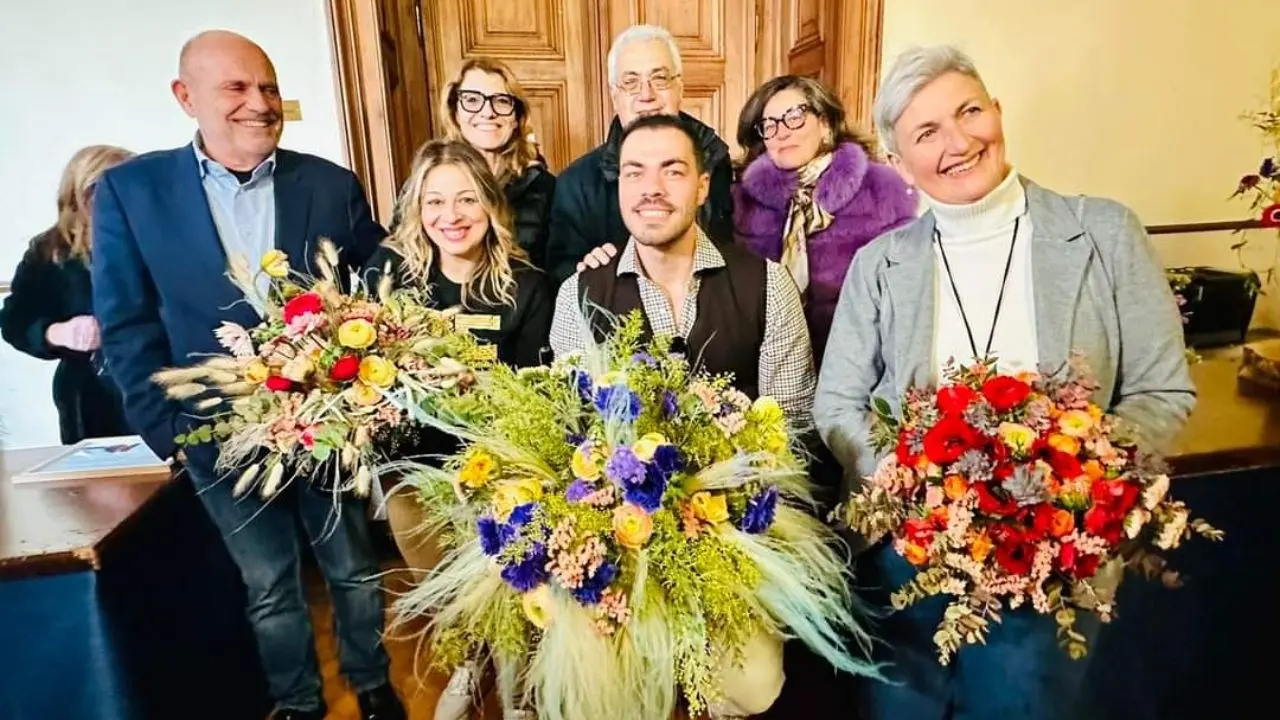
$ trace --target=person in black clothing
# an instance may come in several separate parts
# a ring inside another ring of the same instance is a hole
[[[99,145],[83,148],[74,155],[63,172],[58,193],[58,219],[55,225],[31,241],[29,248],[15,270],[10,293],[0,311],[0,335],[17,350],[40,359],[60,361],[53,380],[53,398],[58,411],[61,443],[69,445],[84,439],[134,434],[125,420],[121,395],[98,356],[100,343],[99,326],[94,318],[89,267],[91,252],[91,207],[93,186],[105,170],[132,157],[133,153],[118,147]]]
[[[624,127],[640,116],[662,114],[679,116],[693,135],[710,177],[709,197],[698,213],[697,222],[711,240],[721,245],[734,242],[731,189],[733,172],[728,146],[711,127],[680,111],[683,88],[681,58],[675,41],[666,29],[646,24],[629,28],[617,36],[608,56],[608,76],[615,115],[605,143],[573,162],[559,177],[551,213],[547,268],[557,282],[562,282],[578,269],[578,263],[593,249],[609,244],[615,250],[625,245],[629,236],[618,201],[619,143]]]
[[[514,241],[509,211],[498,183],[479,151],[462,140],[433,140],[420,147],[399,202],[397,227],[366,265],[365,280],[373,288],[389,272],[398,286],[419,285],[428,288],[432,306],[442,309],[461,305],[458,326],[468,328],[481,340],[494,346],[497,360],[517,367],[538,366],[548,341],[555,292],[546,274],[529,264],[527,253]],[[423,515],[418,497],[391,478],[383,478],[387,517],[396,543],[412,574],[420,577],[440,561],[442,554],[434,539],[420,531]],[[462,718],[467,713],[479,671],[468,665],[451,682],[437,705],[436,718]],[[451,454],[459,449],[457,439],[438,431],[422,428],[417,441],[403,453],[421,460]]]
[[[463,64],[455,80],[449,84],[443,98],[442,116],[446,119],[447,134],[450,139],[463,140],[481,153],[503,190],[511,213],[516,243],[525,250],[533,266],[545,269],[550,210],[557,180],[549,170],[537,147],[523,89],[509,67],[500,61],[485,57],[473,57]]]

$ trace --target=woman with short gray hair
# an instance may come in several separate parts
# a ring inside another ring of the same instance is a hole
[[[996,357],[1002,372],[1060,368],[1073,352],[1083,352],[1099,386],[1094,401],[1130,423],[1145,443],[1158,448],[1178,434],[1196,400],[1185,359],[1181,324],[1175,302],[1142,224],[1130,209],[1106,198],[1064,197],[1021,176],[1007,160],[1000,104],[990,96],[971,59],[953,47],[909,49],[888,70],[874,108],[875,121],[890,162],[922,198],[929,210],[909,225],[885,233],[859,252],[842,288],[819,380],[814,415],[820,434],[852,478],[870,477],[878,459],[870,447],[868,419],[874,398],[896,407],[908,388],[936,383],[949,360],[962,364]],[[932,638],[946,599],[937,597],[890,616],[880,630],[889,647],[890,677],[902,683],[873,685],[868,692],[869,718],[1075,718],[1083,711],[1078,702],[1087,661],[1071,661],[1057,646],[1054,621],[1026,608],[1007,612],[983,645],[966,646],[948,667],[934,660]],[[884,542],[873,545],[864,561],[886,591],[901,587],[915,571]],[[1076,627],[1092,639],[1099,629],[1093,616],[1079,620]]]

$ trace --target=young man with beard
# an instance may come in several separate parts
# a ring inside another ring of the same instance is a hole
[[[620,253],[599,268],[584,270],[566,280],[559,291],[550,342],[557,356],[584,349],[588,337],[603,338],[611,326],[595,307],[617,316],[641,308],[651,332],[672,336],[711,373],[734,372],[736,387],[753,398],[766,394],[776,399],[795,427],[809,428],[815,381],[811,345],[798,292],[787,271],[772,261],[760,259],[735,246],[714,244],[694,221],[709,193],[710,179],[694,133],[679,117],[655,114],[637,119],[619,135],[618,203],[630,237]]]

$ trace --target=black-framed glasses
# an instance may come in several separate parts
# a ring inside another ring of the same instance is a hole
[[[676,79],[680,78],[680,74],[671,74],[664,71],[658,71],[647,78],[643,78],[637,75],[630,75],[622,79],[616,86],[620,90],[631,95],[639,94],[646,83],[653,91],[658,92],[668,90]]]
[[[477,91],[467,90],[458,90],[457,95],[458,105],[467,112],[474,113],[481,112],[485,104],[489,104],[496,116],[509,116],[515,113],[520,105],[520,100],[514,96],[506,93],[486,94]]]
[[[761,138],[767,140],[775,136],[778,130],[779,124],[785,125],[790,130],[799,130],[805,125],[808,115],[812,109],[809,104],[804,103],[790,108],[779,117],[762,117],[756,125],[756,129]]]

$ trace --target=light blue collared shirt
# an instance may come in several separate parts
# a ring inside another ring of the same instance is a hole
[[[275,247],[275,216],[274,175],[277,155],[273,152],[252,171],[250,179],[242,184],[225,166],[210,158],[201,148],[202,141],[197,134],[193,147],[196,156],[202,183],[219,237],[228,258],[239,255],[246,259],[250,268],[256,270],[262,257]],[[258,289],[265,293],[270,279],[264,274],[258,277]]]

